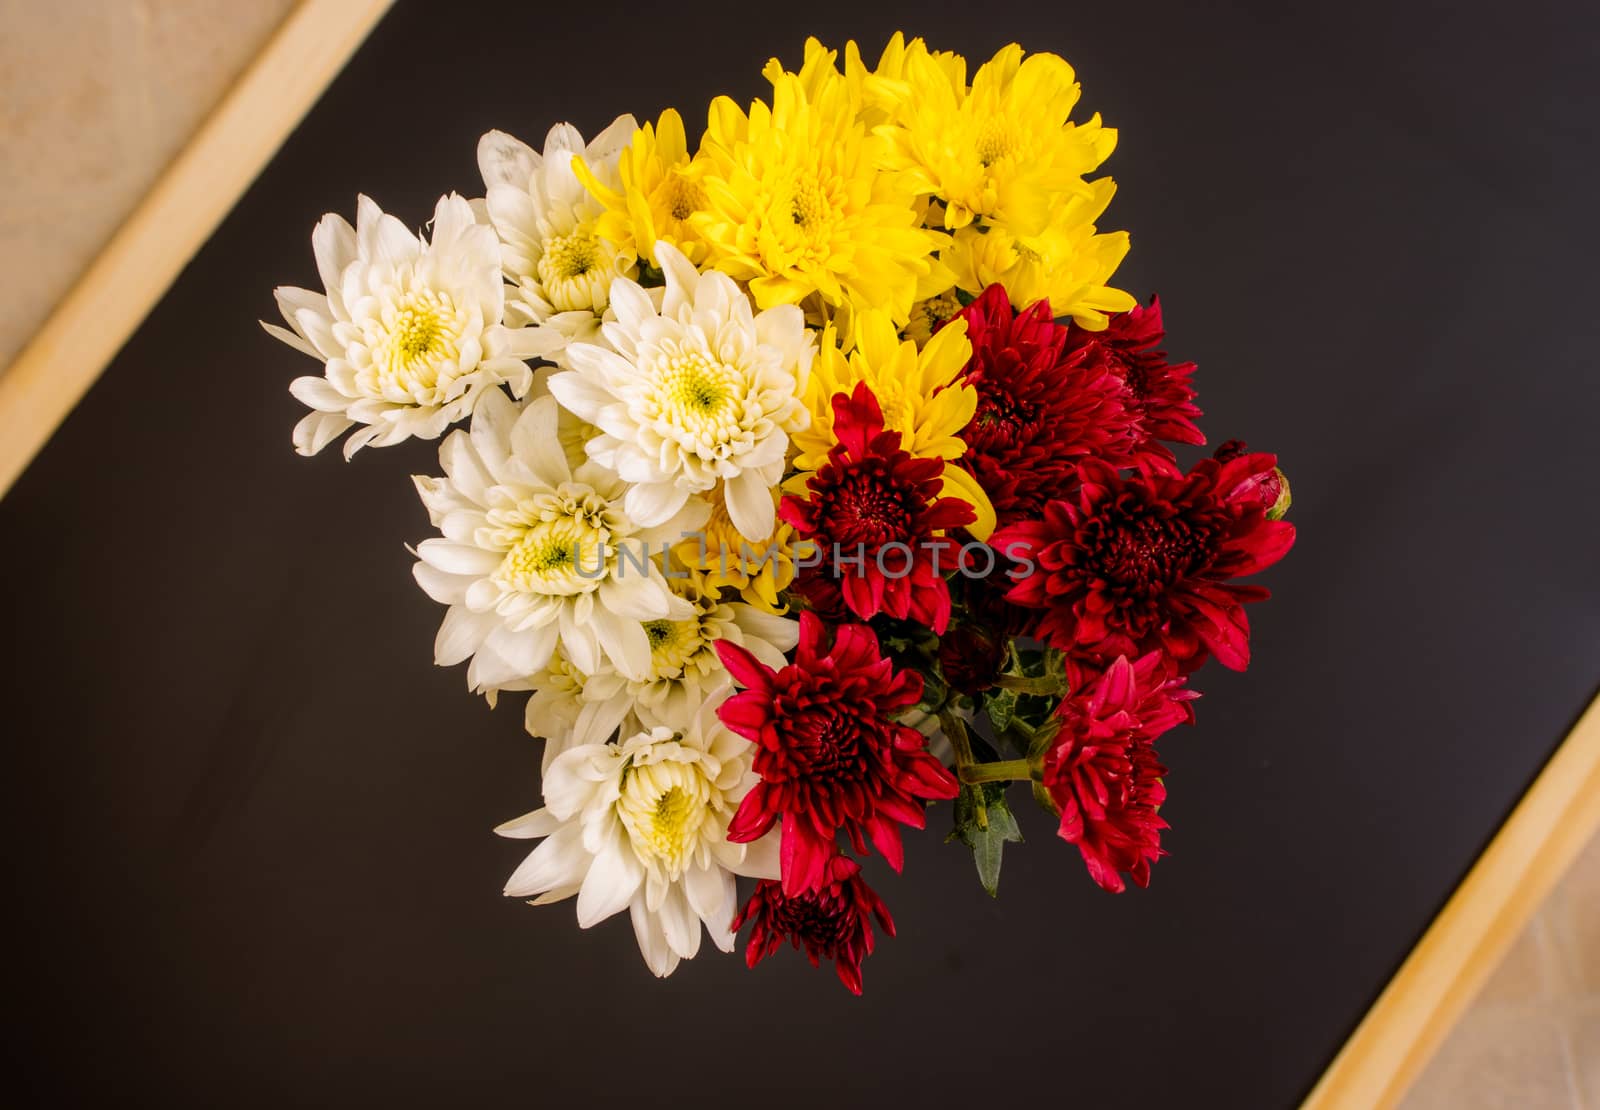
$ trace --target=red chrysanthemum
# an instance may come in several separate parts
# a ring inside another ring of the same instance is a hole
[[[752,766],[761,779],[744,798],[729,827],[728,838],[734,842],[755,841],[781,820],[780,862],[783,890],[791,896],[819,888],[826,880],[828,861],[838,853],[837,833],[846,832],[857,852],[866,852],[869,841],[897,871],[904,865],[900,826],[924,827],[924,800],[956,797],[959,783],[927,750],[924,736],[892,719],[894,714],[915,704],[922,694],[922,677],[912,670],[896,672],[869,628],[856,623],[839,626],[830,646],[827,626],[812,613],[802,612],[795,662],[775,672],[741,647],[722,640],[715,646],[724,665],[745,690],[725,700],[717,714],[729,728],[757,744]]]
[[[1191,362],[1171,364],[1159,346],[1165,335],[1159,299],[1152,295],[1150,305],[1110,315],[1106,328],[1093,332],[1071,324],[1065,352],[1079,356],[1086,364],[1110,370],[1123,383],[1122,403],[1131,420],[1136,440],[1131,455],[1117,463],[1131,463],[1146,455],[1172,460],[1174,455],[1164,443],[1204,444],[1205,437],[1195,422],[1202,415],[1195,403],[1192,376],[1197,367]]]
[[[1105,660],[1163,650],[1185,671],[1194,670],[1212,653],[1229,669],[1245,670],[1249,659],[1249,627],[1244,604],[1268,598],[1269,590],[1232,581],[1270,567],[1291,548],[1296,534],[1292,523],[1271,520],[1249,481],[1274,467],[1271,455],[1244,455],[1225,461],[1202,459],[1186,476],[1172,464],[1150,458],[1126,476],[1099,460],[1087,460],[1079,466],[1079,488],[1072,498],[1049,503],[1042,520],[1022,522],[995,533],[992,544],[1015,560],[1026,555],[1035,564],[1030,573],[1023,567],[1007,596],[1013,602],[1043,610],[1037,635],[1065,651]]]
[[[1089,874],[1102,888],[1117,894],[1125,889],[1124,872],[1141,888],[1148,885],[1151,864],[1161,857],[1160,832],[1168,825],[1157,813],[1166,796],[1162,778],[1165,773],[1152,744],[1158,735],[1193,717],[1187,702],[1198,695],[1184,688],[1159,652],[1153,652],[1132,663],[1120,656],[1101,674],[1080,673],[1072,695],[1064,699],[1058,711],[1063,723],[1055,745],[1045,756],[1041,780],[1061,812],[1059,836],[1078,847]]]
[[[860,864],[841,854],[829,862],[819,889],[794,895],[785,894],[779,881],[763,880],[731,925],[736,932],[747,922],[755,923],[746,945],[746,963],[751,968],[777,952],[786,939],[798,950],[803,947],[814,968],[824,959],[832,960],[842,983],[856,995],[862,994],[861,961],[874,950],[875,938],[871,922],[874,916],[887,936],[895,936],[894,922],[882,900],[860,876]]]
[[[785,496],[780,507],[781,518],[795,527],[800,537],[817,542],[831,565],[849,608],[863,620],[882,612],[944,632],[950,613],[949,587],[939,568],[953,566],[957,546],[945,533],[977,519],[973,506],[962,500],[940,497],[945,460],[915,457],[901,449],[900,433],[885,430],[879,402],[865,383],[859,383],[852,397],[841,393],[833,396],[835,444],[821,468],[805,479],[806,497]]]
[[[973,354],[962,374],[978,393],[977,412],[961,434],[967,449],[961,460],[989,496],[1001,524],[1037,516],[1046,502],[1069,494],[1078,459],[1092,455],[1120,464],[1128,461],[1137,439],[1132,415],[1123,408],[1124,383],[1108,360],[1095,351],[1070,347],[1069,328],[1054,323],[1048,302],[1041,301],[1018,315],[1003,286],[994,283],[957,315],[966,321]]]

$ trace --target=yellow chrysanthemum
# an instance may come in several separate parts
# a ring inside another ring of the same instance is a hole
[[[772,106],[756,100],[747,114],[725,96],[711,103],[708,129],[700,150],[708,208],[690,217],[690,225],[708,245],[707,264],[747,283],[759,307],[805,302],[814,295],[826,306],[853,300],[857,308],[881,307],[903,323],[916,299],[940,291],[919,286],[941,270],[933,256],[947,237],[921,226],[915,196],[900,174],[881,171],[886,141],[869,134],[860,120],[847,82],[829,66],[816,65],[802,77],[775,71]]]
[[[781,613],[785,608],[778,595],[795,579],[798,559],[809,549],[810,541],[796,539],[791,526],[780,522],[769,540],[752,542],[740,534],[729,518],[724,497],[718,492],[712,495],[712,514],[702,529],[674,548],[673,555],[686,567],[701,574],[705,587],[713,591],[730,588],[738,591],[743,601],[770,613]],[[771,491],[775,505],[780,495],[776,487]]]
[[[610,188],[595,177],[581,159],[574,159],[573,167],[582,183],[607,209],[598,221],[597,232],[615,245],[655,265],[655,243],[662,239],[678,247],[697,266],[704,260],[707,250],[691,227],[690,216],[706,207],[706,193],[699,181],[701,168],[689,154],[683,120],[675,109],[664,110],[655,126],[647,122],[635,132],[627,148],[623,151],[619,165],[621,190]]]
[[[969,90],[966,84],[966,63],[956,54],[931,54],[919,38],[906,47],[902,59],[885,58],[902,75],[894,83],[905,90],[891,121],[875,130],[891,142],[890,166],[901,171],[916,192],[939,195],[946,202],[944,225],[951,230],[967,226],[976,218],[1003,222],[1019,234],[1041,234],[1048,221],[1053,197],[1064,192],[1088,192],[1082,177],[1097,168],[1115,148],[1116,130],[1103,127],[1098,114],[1080,126],[1067,120],[1081,92],[1071,65],[1057,55],[1045,53],[1023,58],[1023,49],[1012,43],[978,69]],[[893,87],[885,77],[874,86],[881,96]]]
[[[831,327],[824,333],[821,352],[808,383],[806,402],[812,416],[809,427],[793,437],[799,453],[794,464],[801,472],[820,469],[834,443],[832,398],[839,393],[851,394],[858,383],[866,383],[882,409],[885,430],[900,432],[902,448],[914,456],[945,459],[948,464],[962,456],[967,448],[959,435],[976,413],[977,393],[960,375],[972,355],[964,319],[939,330],[920,350],[914,341],[901,339],[887,314],[872,309],[857,315],[853,349],[847,353],[837,344],[837,332]],[[970,475],[956,465],[945,466],[943,495],[972,503],[978,518],[968,531],[985,540],[995,526],[995,513],[986,495]]]
[[[1129,249],[1127,232],[1097,233],[1093,222],[1107,206],[1116,187],[1108,178],[1095,181],[1088,199],[1075,194],[1060,197],[1042,234],[1024,237],[1001,225],[991,226],[986,233],[972,226],[958,231],[952,245],[942,257],[955,273],[958,288],[975,295],[994,282],[1003,283],[1014,306],[1020,310],[1047,298],[1056,317],[1071,316],[1082,327],[1098,331],[1107,325],[1106,313],[1131,310],[1137,303],[1131,295],[1106,284]]]

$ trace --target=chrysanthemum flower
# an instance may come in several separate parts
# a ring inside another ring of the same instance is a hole
[[[637,269],[631,253],[603,236],[598,225],[606,210],[604,203],[586,189],[573,168],[580,156],[592,178],[611,189],[620,186],[618,159],[637,127],[633,117],[624,115],[588,144],[571,124],[558,124],[548,133],[542,154],[505,132],[491,131],[480,139],[477,159],[487,192],[486,209],[500,238],[504,274],[514,288],[507,313],[548,329],[557,348],[568,340],[593,340],[607,308],[612,280],[620,276],[635,276]]]
[[[517,690],[525,687],[533,691],[525,707],[524,724],[529,735],[544,740],[541,772],[547,772],[554,759],[576,745],[606,743],[621,727],[626,727],[633,709],[626,697],[627,682],[604,660],[593,674],[585,675],[568,663],[558,646],[545,668],[521,682],[508,682],[502,689]],[[495,694],[490,691],[491,704]]]
[[[1129,248],[1127,232],[1098,233],[1094,224],[1114,196],[1114,183],[1104,178],[1090,183],[1088,195],[1060,194],[1052,204],[1044,229],[1027,235],[1001,223],[984,230],[971,226],[961,229],[940,257],[953,273],[957,287],[973,296],[993,283],[1003,284],[1018,310],[1048,299],[1056,316],[1071,316],[1080,326],[1094,331],[1107,325],[1107,313],[1132,310],[1138,304],[1130,294],[1107,285]]]
[[[711,588],[737,590],[745,602],[770,613],[779,613],[785,608],[779,594],[795,580],[799,562],[812,549],[808,541],[796,541],[792,525],[780,522],[767,540],[751,541],[740,533],[729,517],[726,498],[714,490],[708,496],[713,511],[704,526],[673,549],[673,555],[687,567],[702,573],[706,584]],[[781,490],[774,486],[769,492],[776,512]]]
[[[1150,305],[1111,315],[1105,330],[1090,331],[1073,324],[1069,328],[1065,351],[1077,354],[1081,360],[1103,366],[1122,381],[1122,404],[1134,424],[1135,455],[1149,453],[1172,461],[1172,452],[1164,443],[1204,444],[1205,437],[1195,422],[1202,414],[1194,403],[1195,391],[1191,378],[1197,366],[1192,362],[1170,364],[1164,351],[1158,349],[1165,334],[1159,300],[1152,296]]]
[[[469,414],[482,396],[504,383],[519,397],[531,386],[531,371],[523,360],[548,353],[550,339],[530,329],[508,328],[502,322],[505,298],[494,231],[476,223],[469,202],[453,194],[438,201],[431,242],[417,236],[365,196],[359,197],[356,228],[335,213],[324,216],[313,233],[313,247],[325,294],[288,286],[274,291],[281,313],[293,331],[263,322],[268,333],[326,364],[323,377],[297,377],[289,387],[296,398],[313,409],[294,429],[294,446],[301,455],[315,455],[351,426],[365,425],[345,442],[347,459],[366,444],[389,445],[411,437],[432,439]]]
[[[901,171],[918,194],[934,194],[946,201],[945,227],[966,228],[976,217],[1005,224],[1018,234],[1035,235],[1045,230],[1051,196],[1064,190],[1086,191],[1082,176],[1096,169],[1116,147],[1116,131],[1102,126],[1098,113],[1080,126],[1068,120],[1081,92],[1071,65],[1057,55],[1042,52],[1024,59],[1021,46],[1010,44],[977,70],[968,88],[965,61],[954,54],[932,54],[919,38],[908,45],[899,63],[905,90],[894,117],[879,133],[891,140],[890,166]]]
[[[1132,663],[1119,655],[1104,672],[1077,686],[1057,711],[1063,720],[1056,744],[1045,756],[1041,781],[1061,812],[1059,836],[1078,847],[1091,878],[1113,894],[1125,890],[1123,871],[1140,887],[1148,886],[1150,867],[1162,854],[1160,832],[1168,825],[1157,813],[1166,795],[1161,777],[1167,772],[1158,759],[1152,742],[1168,729],[1193,718],[1187,702],[1199,695],[1181,687],[1182,680],[1172,676],[1161,653],[1152,652]]]
[[[647,121],[631,138],[618,163],[619,184],[615,188],[591,171],[581,156],[572,163],[577,176],[606,209],[596,225],[600,236],[628,253],[659,267],[655,253],[656,243],[661,239],[677,247],[692,262],[698,264],[705,258],[705,247],[689,225],[690,216],[706,207],[706,193],[699,180],[703,167],[695,162],[688,149],[683,121],[676,109],[667,108],[654,125]]]
[[[737,906],[734,875],[776,878],[778,861],[774,837],[750,844],[731,842],[727,835],[730,817],[756,781],[751,769],[752,747],[717,722],[713,697],[681,732],[659,727],[612,744],[583,745],[566,751],[553,762],[543,780],[545,807],[495,829],[501,836],[544,839],[509,879],[504,893],[543,905],[576,896],[579,927],[587,928],[627,908],[641,952],[654,975],[665,976],[699,951],[702,923],[719,949],[732,952],[735,940],[731,925]]]
[[[524,717],[528,733],[545,739],[545,766],[570,746],[606,742],[630,720],[642,728],[661,726],[680,730],[713,692],[730,683],[714,645],[725,640],[743,646],[768,666],[781,667],[798,638],[798,623],[725,596],[701,574],[670,566],[665,577],[674,594],[689,604],[693,614],[684,620],[659,619],[644,624],[650,648],[649,670],[642,679],[627,679],[604,660],[594,673],[585,675],[568,664],[558,649],[545,669],[522,683],[509,683],[501,689],[533,689]]]
[[[418,492],[442,537],[423,541],[417,548],[416,579],[431,598],[449,606],[435,645],[436,662],[446,667],[472,657],[467,680],[474,689],[504,688],[546,668],[559,641],[568,663],[584,674],[595,674],[604,658],[626,677],[643,679],[650,671],[649,621],[691,619],[694,607],[671,592],[652,556],[704,519],[704,503],[691,503],[679,517],[653,529],[640,528],[622,508],[627,485],[597,463],[571,468],[558,438],[556,399],[544,396],[519,409],[503,395],[490,395],[477,408],[469,433],[457,430],[440,447],[444,478],[415,477]]]
[[[827,74],[810,93],[797,75],[777,73],[771,106],[755,100],[748,115],[726,96],[713,101],[701,150],[708,207],[689,219],[709,247],[707,263],[747,284],[759,307],[800,303],[815,294],[828,307],[845,303],[885,309],[900,323],[908,319],[913,301],[949,287],[948,275],[932,257],[946,237],[922,227],[912,193],[899,176],[879,171],[883,141],[866,133],[844,79]]]
[[[786,939],[796,950],[803,948],[813,967],[819,967],[821,959],[831,960],[842,983],[858,997],[862,992],[861,961],[875,950],[872,917],[889,937],[895,936],[895,925],[884,902],[860,876],[860,864],[842,854],[829,861],[820,889],[791,896],[784,893],[781,882],[761,881],[731,926],[736,933],[745,923],[754,923],[746,947],[746,963],[751,968],[778,951]]]
[[[1244,455],[1226,462],[1202,460],[1186,475],[1170,464],[1146,459],[1135,472],[1122,475],[1100,460],[1085,460],[1079,467],[1080,488],[1070,499],[1050,502],[1041,520],[1020,522],[997,531],[991,542],[1001,552],[1030,558],[1037,567],[1020,578],[1006,596],[1015,603],[1043,610],[1038,635],[1063,650],[1105,659],[1162,650],[1186,672],[1197,668],[1212,653],[1228,669],[1245,670],[1249,659],[1249,627],[1244,604],[1268,598],[1269,590],[1232,581],[1272,566],[1291,548],[1296,534],[1292,523],[1268,520],[1259,497],[1231,497],[1247,479],[1273,467],[1271,455]]]
[[[781,823],[782,890],[791,896],[820,889],[829,880],[829,861],[838,854],[837,833],[846,832],[857,852],[866,852],[868,840],[897,871],[904,865],[900,826],[924,827],[924,800],[955,797],[960,787],[952,775],[927,753],[925,738],[892,718],[920,700],[923,683],[916,671],[895,671],[891,662],[880,655],[876,637],[866,625],[844,624],[832,635],[817,616],[805,611],[800,618],[800,637],[794,664],[774,670],[737,645],[722,643],[717,649],[733,678],[746,689],[724,701],[718,713],[726,725],[758,746],[753,765],[761,780],[744,800],[728,831],[730,840],[755,841]]]
[[[611,293],[616,320],[602,327],[610,348],[579,342],[566,350],[572,370],[551,375],[548,388],[564,406],[602,431],[586,445],[590,456],[631,483],[626,502],[629,516],[643,526],[654,526],[680,512],[691,496],[721,489],[731,521],[749,540],[769,539],[775,520],[770,490],[782,477],[790,437],[810,419],[801,399],[816,351],[799,309],[784,304],[753,314],[749,300],[724,273],[699,273],[677,249],[663,242],[656,253],[667,280],[659,312],[648,294],[633,281],[617,280]]]
[[[960,434],[968,449],[960,461],[987,493],[1002,524],[1038,517],[1046,502],[1065,496],[1076,486],[1078,460],[1091,455],[1121,466],[1130,461],[1137,440],[1134,417],[1124,409],[1124,382],[1103,360],[1069,348],[1070,330],[1053,322],[1049,302],[1039,302],[1025,312],[1015,314],[1003,286],[991,285],[938,335],[964,324],[973,351],[961,377],[977,398],[974,414]]]
[[[834,425],[834,397],[853,394],[857,386],[865,383],[882,410],[884,429],[899,433],[901,448],[914,457],[943,459],[952,464],[942,470],[943,496],[972,504],[975,518],[969,530],[980,539],[986,539],[994,527],[994,513],[982,486],[955,463],[969,450],[960,435],[972,419],[978,400],[976,391],[962,377],[971,352],[963,321],[947,327],[920,349],[911,339],[901,340],[887,313],[870,309],[857,315],[848,353],[840,347],[835,328],[825,329],[820,356],[805,395],[811,423],[794,437],[798,453],[793,466],[802,471],[820,470],[838,441]]]
[[[631,708],[645,724],[681,728],[713,691],[727,685],[730,679],[715,647],[722,642],[738,645],[770,668],[783,667],[786,653],[795,647],[799,636],[796,619],[778,616],[725,596],[698,572],[672,568],[668,581],[675,595],[689,603],[693,614],[685,620],[655,620],[644,625],[651,647],[650,671],[643,680],[627,682],[624,693]]]
[[[975,513],[970,502],[944,495],[944,460],[914,457],[901,448],[899,432],[887,431],[877,401],[865,383],[858,383],[853,396],[838,394],[834,399],[836,445],[818,471],[801,472],[786,482],[780,514],[804,538],[815,542],[833,566],[850,609],[864,620],[882,612],[944,631],[950,615],[949,587],[943,573],[956,569],[957,550],[947,531],[974,523]]]

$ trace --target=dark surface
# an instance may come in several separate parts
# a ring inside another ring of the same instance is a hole
[[[634,20],[607,6],[401,3],[0,507],[11,656],[0,683],[9,721],[7,839],[13,853],[10,1092],[38,1104],[241,1105],[656,1104],[982,1105],[1039,1092],[1072,1106],[1285,1106],[1305,1092],[1586,701],[1600,672],[1595,349],[1593,29],[1547,5],[1387,9],[1035,4],[845,16],[808,6],[753,5],[722,21],[701,5],[661,6]],[[1207,431],[1280,452],[1295,484],[1299,548],[1265,579],[1278,597],[1253,611],[1256,663],[1246,677],[1207,668],[1198,728],[1168,739],[1170,850],[1149,892],[1104,896],[1036,813],[991,902],[941,824],[910,841],[905,876],[880,883],[902,929],[867,965],[863,1000],[788,951],[754,973],[712,952],[657,983],[640,962],[625,915],[582,933],[569,905],[534,910],[497,893],[528,845],[494,838],[489,827],[536,805],[536,748],[521,734],[519,698],[492,715],[429,657],[440,610],[413,585],[403,544],[428,534],[406,474],[436,468],[428,443],[306,461],[291,454],[289,379],[314,365],[258,331],[277,282],[316,284],[308,232],[325,209],[352,214],[358,189],[416,225],[442,190],[475,190],[474,138],[494,125],[536,141],[562,117],[591,132],[619,113],[679,105],[693,126],[713,92],[755,96],[769,53],[796,64],[805,32],[877,46],[898,23],[978,61],[1008,39],[1066,54],[1123,143],[1108,167],[1123,187],[1104,226],[1133,228],[1136,245],[1118,284],[1163,295],[1174,354],[1198,360]]]

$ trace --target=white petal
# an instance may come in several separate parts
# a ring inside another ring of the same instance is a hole
[[[526,897],[538,894],[579,881],[589,860],[580,843],[580,829],[576,823],[568,823],[549,835],[523,862],[506,882],[504,892],[507,896]]]
[[[308,414],[297,423],[293,431],[292,440],[297,453],[306,456],[316,455],[355,423],[341,414],[314,412]]]
[[[620,617],[599,606],[594,611],[591,627],[602,649],[620,672],[631,679],[643,680],[648,673],[650,662],[650,650],[648,638],[638,620]]]
[[[355,231],[343,217],[331,213],[324,216],[315,227],[312,237],[313,249],[320,278],[330,297],[336,297],[345,271],[357,257],[357,247]]]
[[[413,577],[426,594],[434,601],[451,606],[459,606],[465,604],[466,590],[471,578],[448,574],[423,562],[419,561],[413,564]]]
[[[510,431],[510,452],[526,465],[539,480],[551,486],[557,486],[571,479],[570,467],[558,433],[558,412],[555,404],[544,398],[529,403]]]
[[[676,969],[679,959],[667,943],[663,929],[655,915],[646,908],[644,896],[640,893],[630,904],[630,914],[639,948],[651,972],[658,977],[666,977]]]
[[[258,321],[268,334],[299,351],[319,360],[323,360],[324,356],[304,338],[298,334],[280,326],[263,321]]]
[[[626,908],[639,889],[644,870],[630,848],[623,844],[613,843],[593,859],[578,896],[577,914],[580,927],[588,928]]]
[[[468,544],[457,543],[441,538],[433,538],[423,541],[417,548],[417,553],[421,559],[433,567],[450,574],[478,577],[492,574],[500,565],[504,557],[501,553],[491,551]]]
[[[487,188],[500,184],[508,184],[525,189],[543,159],[526,144],[503,131],[491,130],[480,138],[477,155],[480,172]]]
[[[639,526],[645,528],[655,527],[670,519],[682,509],[690,495],[688,490],[680,487],[674,481],[636,484],[628,489],[625,499],[625,512]]]
[[[763,541],[770,538],[775,524],[775,509],[770,488],[757,473],[746,471],[725,483],[725,495],[729,519],[742,536],[753,541]]]
[[[293,380],[290,385],[290,392],[297,400],[311,408],[322,412],[343,413],[350,401],[342,396],[324,377],[304,376]]]
[[[452,666],[461,662],[476,651],[495,624],[494,618],[489,615],[474,613],[464,607],[452,606],[447,612],[436,637],[435,648],[435,664],[441,666]]]
[[[562,823],[552,815],[547,808],[542,808],[502,824],[493,830],[496,834],[507,838],[528,839],[549,836],[562,827]]]
[[[701,936],[701,921],[691,908],[681,884],[673,884],[668,889],[658,912],[669,947],[682,958],[693,958],[698,952]]]

